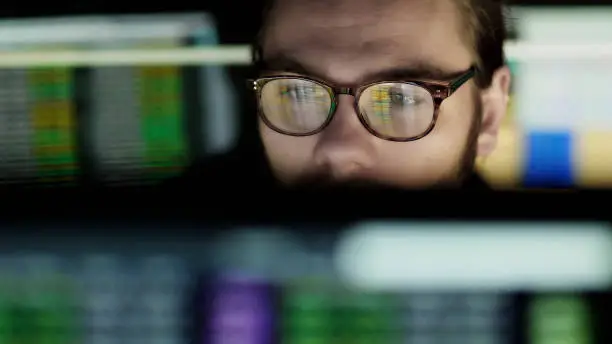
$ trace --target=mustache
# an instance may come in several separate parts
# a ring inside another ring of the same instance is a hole
[[[400,192],[404,193],[409,192],[416,193],[424,191],[438,191],[455,190],[469,177],[468,175],[456,181],[441,181],[432,185],[408,189],[397,186],[384,183],[374,180],[360,178],[341,180],[337,179],[330,173],[324,171],[306,176],[289,186],[289,191],[307,192],[329,192],[334,193],[338,192],[343,193],[351,192],[368,193],[395,193]]]
[[[301,179],[292,185],[291,189],[297,191],[304,191],[308,192],[315,191],[374,191],[394,190],[398,189],[376,181],[361,179],[353,179],[339,180],[333,177],[330,173],[324,172],[309,175]]]

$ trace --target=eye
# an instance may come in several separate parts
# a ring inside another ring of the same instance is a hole
[[[283,96],[287,96],[293,99],[298,100],[303,100],[310,99],[316,96],[316,91],[314,87],[309,85],[289,85],[291,86],[286,86],[281,89],[281,93]]]
[[[417,105],[419,101],[418,102],[418,98],[411,94],[407,94],[403,92],[391,90],[389,93],[390,99],[393,104],[398,105],[404,106],[409,105]]]

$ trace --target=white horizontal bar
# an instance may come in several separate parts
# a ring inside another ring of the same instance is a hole
[[[590,224],[487,224],[479,223],[459,225],[449,224],[372,223],[360,225],[343,238],[336,251],[336,262],[339,275],[347,284],[370,291],[436,290],[541,290],[545,291],[593,289],[609,288],[612,281],[612,234],[608,225]]]
[[[28,30],[25,29],[18,33],[10,35],[6,34],[0,36],[0,44],[5,45],[28,46],[33,46],[51,43],[59,45],[66,44],[81,44],[118,41],[126,40],[175,38],[180,39],[186,37],[190,34],[189,29],[183,26],[172,23],[159,23],[155,26],[134,24],[117,28],[110,25],[91,23],[89,26],[75,25],[47,26],[47,36],[42,36],[39,27],[33,27]]]
[[[110,42],[127,39],[162,39],[167,38],[182,39],[191,35],[199,29],[216,32],[213,20],[205,13],[190,13],[179,14],[151,15],[136,15],[100,16],[96,15],[88,16],[21,19],[10,19],[0,21],[0,46],[12,45],[60,44],[89,44],[93,42]]]
[[[0,68],[47,67],[87,67],[133,65],[244,65],[249,63],[251,58],[249,46],[218,46],[216,47],[164,49],[104,50],[50,52],[45,51],[23,52],[12,52],[0,53]]]
[[[13,52],[0,52],[0,68],[15,68],[40,66],[54,67],[61,66],[66,67],[136,65],[216,65],[246,65],[250,63],[250,47],[246,45],[211,47],[164,49],[141,49],[62,51],[57,52],[45,51]],[[612,44],[584,45],[534,45],[523,43],[509,43],[505,46],[509,60],[528,61],[543,61],[560,60],[564,61],[587,60],[612,60]]]
[[[505,46],[506,57],[511,60],[530,62],[564,61],[601,60],[607,61],[612,59],[612,43],[590,44],[547,44],[515,42],[508,42]]]

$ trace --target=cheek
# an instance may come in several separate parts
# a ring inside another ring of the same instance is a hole
[[[462,99],[458,97],[458,101],[452,102],[450,97],[442,108],[435,128],[428,136],[417,141],[405,143],[396,143],[386,142],[380,147],[379,154],[381,164],[377,170],[377,179],[405,186],[430,184],[453,177],[460,167],[467,142],[473,114],[473,109],[469,103],[463,103]]]
[[[467,140],[474,117],[474,108],[468,94],[461,94],[459,92],[444,102],[441,107],[436,126],[431,134],[431,138],[435,138],[438,144],[448,145],[461,143],[460,148]]]
[[[280,134],[270,129],[260,122],[259,127],[260,136],[272,169],[283,179],[290,179],[297,176],[307,170],[309,163],[312,159],[314,148],[316,145],[316,136],[306,137],[293,137]]]
[[[474,112],[473,103],[470,99],[470,93],[468,88],[466,87],[467,92],[458,92],[452,97],[446,100],[441,107],[438,119],[435,127],[433,131],[422,143],[428,146],[424,149],[429,152],[432,157],[442,160],[451,160],[455,161],[461,158],[465,150],[474,116]]]

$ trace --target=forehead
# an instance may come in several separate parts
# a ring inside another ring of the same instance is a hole
[[[430,65],[451,73],[468,68],[472,63],[472,53],[465,39],[463,22],[454,0],[280,0],[271,13],[263,39],[264,58],[281,55],[297,61],[315,73],[338,82],[351,82],[363,75],[375,73],[377,69],[383,70],[400,66],[417,66]]]

